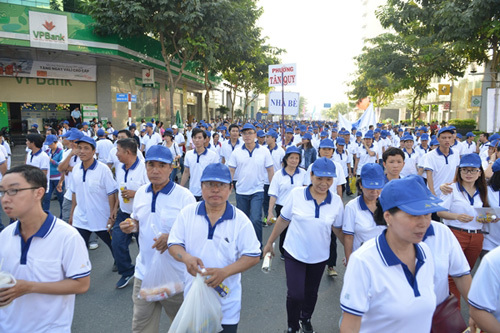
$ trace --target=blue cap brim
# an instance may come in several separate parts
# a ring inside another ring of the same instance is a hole
[[[212,181],[228,184],[229,184],[233,181],[227,179],[216,177],[206,177],[201,179],[201,182]]]
[[[414,202],[407,204],[399,205],[398,208],[411,215],[419,216],[420,215],[424,215],[441,211],[446,211],[447,209],[439,205],[436,201],[426,200]]]
[[[381,189],[383,188],[385,184],[385,180],[384,179],[380,180],[370,180],[361,178],[361,181],[363,188],[370,189]]]
[[[167,164],[171,164],[173,161],[173,159],[169,159],[171,160],[161,157],[150,157],[145,159],[145,162],[151,161],[155,161],[162,162]]]
[[[336,172],[331,173],[333,172],[323,171],[317,171],[313,173],[317,177],[333,177],[331,178],[337,177]]]

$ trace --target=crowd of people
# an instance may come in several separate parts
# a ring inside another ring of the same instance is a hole
[[[285,263],[287,332],[314,332],[312,321],[322,275],[337,276],[337,241],[343,245],[346,270],[339,303],[343,313],[339,328],[341,332],[407,331],[412,332],[461,332],[468,326],[488,332],[500,332],[500,224],[500,134],[467,133],[463,138],[453,126],[425,126],[415,127],[378,123],[365,129],[340,128],[336,122],[314,121],[259,122],[201,121],[165,128],[153,119],[116,131],[109,121],[104,127],[96,120],[87,123],[75,114],[75,127],[65,120],[58,129],[46,126],[42,134],[35,123],[26,138],[26,164],[10,168],[10,152],[0,144],[1,204],[11,223],[0,233],[0,271],[10,274],[15,285],[0,289],[0,332],[70,332],[75,295],[89,290],[91,265],[87,249],[96,249],[98,237],[110,250],[110,266],[118,273],[116,288],[125,288],[133,281],[133,332],[158,332],[162,308],[173,321],[197,274],[205,276],[207,285],[218,295],[222,313],[222,332],[236,332],[240,318],[242,290],[241,273],[257,264],[266,252],[275,255],[273,243],[279,238],[280,257]],[[143,283],[154,268],[154,255],[163,255],[171,272],[182,279],[185,291],[157,301],[142,298]],[[48,309],[39,320],[23,321],[38,305]],[[468,323],[460,315],[460,297],[470,304]],[[134,237],[140,245],[138,257],[133,261],[128,248]],[[58,199],[59,211],[49,211],[53,195]],[[268,240],[262,238],[265,226],[273,228]],[[471,272],[479,259],[481,263],[472,280]],[[228,201],[234,190],[236,206]]]

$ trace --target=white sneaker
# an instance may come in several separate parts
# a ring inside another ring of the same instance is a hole
[[[89,248],[90,250],[94,250],[98,248],[99,246],[100,245],[96,242],[91,243],[89,244]]]

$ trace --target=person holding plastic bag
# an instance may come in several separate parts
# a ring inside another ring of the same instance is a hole
[[[204,170],[201,177],[201,183],[203,201],[183,208],[173,226],[168,240],[169,252],[177,260],[185,264],[189,274],[186,274],[185,297],[186,301],[192,297],[191,290],[196,283],[195,278],[197,274],[203,275],[212,295],[216,295],[221,305],[222,311],[222,328],[224,333],[231,333],[236,332],[240,317],[242,288],[241,283],[241,272],[245,271],[258,263],[260,258],[260,244],[257,238],[251,222],[243,212],[227,202],[232,189],[231,175],[228,167],[220,163],[215,163],[207,166]],[[195,327],[193,331],[198,332],[205,332],[204,327]],[[182,308],[178,315],[183,318],[186,314]],[[172,325],[179,323],[177,317]],[[199,302],[206,302],[200,298]],[[185,332],[179,330],[175,333]]]
[[[150,182],[140,187],[135,194],[131,218],[120,223],[120,228],[124,233],[139,232],[139,238],[140,250],[136,260],[134,287],[132,297],[134,305],[132,327],[132,332],[158,332],[162,306],[169,318],[173,320],[183,301],[182,288],[182,283],[178,281],[177,274],[182,281],[185,274],[185,267],[173,259],[166,250],[170,231],[175,218],[182,207],[195,203],[195,199],[189,190],[176,184],[170,180],[173,158],[171,152],[166,146],[154,145],[147,151],[145,160],[147,176]],[[169,279],[162,282],[162,279]]]

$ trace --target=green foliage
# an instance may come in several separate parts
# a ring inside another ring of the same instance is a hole
[[[223,115],[227,115],[228,114],[230,110],[227,106],[223,105],[221,105],[215,110],[218,111]]]
[[[330,108],[322,111],[323,118],[325,118],[329,120],[337,120],[339,116],[338,117],[339,113],[344,115],[348,113],[349,112],[349,108],[347,103],[336,103]]]
[[[474,127],[474,129],[477,125],[477,124],[476,120],[472,119],[451,119],[450,121],[449,119],[449,124],[452,125],[456,126],[457,128],[460,127]]]
[[[388,118],[384,120],[383,123],[388,124],[390,123],[394,125],[395,124],[395,120],[391,118]]]

